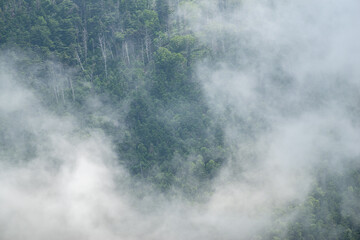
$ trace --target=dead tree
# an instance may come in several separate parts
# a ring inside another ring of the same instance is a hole
[[[105,72],[105,76],[107,80],[108,73],[107,75],[107,57],[106,44],[105,37],[103,36],[99,36],[99,42],[102,55],[104,63]]]

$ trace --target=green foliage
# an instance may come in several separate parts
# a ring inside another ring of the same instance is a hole
[[[213,118],[193,71],[195,61],[207,57],[219,58],[228,56],[236,61],[236,51],[231,52],[231,48],[227,49],[228,53],[212,52],[200,43],[195,36],[185,30],[180,19],[171,22],[170,14],[176,10],[171,8],[168,0],[121,0],[117,1],[107,0],[39,0],[35,1],[21,0],[0,0],[0,49],[7,49],[13,47],[30,52],[29,56],[18,61],[19,72],[23,75],[25,84],[34,90],[48,109],[64,115],[70,112],[79,117],[84,126],[92,128],[100,128],[111,137],[117,149],[119,162],[128,168],[134,179],[147,182],[165,193],[183,192],[188,199],[197,200],[211,192],[209,188],[212,179],[217,175],[229,152],[224,141],[224,132],[219,122]],[[271,239],[360,239],[360,229],[359,225],[360,171],[354,170],[342,176],[319,173],[319,180],[313,191],[304,204],[291,208],[297,212],[296,218],[284,235],[280,228],[286,224],[277,222],[269,235]],[[9,158],[30,159],[36,156],[34,137],[25,130],[15,133],[24,137],[16,146],[10,145],[12,134],[7,131],[12,124],[7,117],[0,115],[0,142],[5,150],[0,150],[0,154]],[[88,110],[88,99],[100,99],[111,107],[111,113],[119,119],[119,125],[106,121],[103,109]],[[53,58],[75,71],[67,79],[63,69],[59,69],[48,63]],[[235,39],[223,35],[225,45],[234,46]],[[239,1],[222,1],[229,7]],[[192,5],[196,8],[196,1],[192,1]]]
[[[170,21],[171,7],[168,0],[135,0],[105,1],[63,0],[16,1],[4,0],[1,5],[0,24],[0,43],[3,48],[10,44],[34,51],[41,57],[40,62],[45,63],[49,58],[57,58],[64,64],[77,68],[71,86],[62,82],[47,82],[39,83],[31,79],[29,83],[40,94],[45,105],[56,111],[74,111],[82,116],[85,125],[101,128],[114,139],[119,157],[135,178],[144,179],[166,193],[174,186],[192,197],[209,190],[205,187],[218,172],[226,156],[223,132],[220,126],[213,118],[203,98],[201,89],[192,73],[195,61],[209,55],[209,51],[197,41],[196,37],[188,32],[183,34],[184,26],[178,21],[173,23]],[[103,99],[114,108],[118,116],[125,114],[126,135],[122,136],[122,128],[106,123],[102,120],[102,112],[89,113],[85,105],[89,96]],[[54,74],[44,63],[38,73],[34,78],[51,79]],[[123,104],[128,106],[127,112],[121,112]],[[31,69],[32,63],[23,63]],[[64,96],[64,100],[58,99],[60,95]]]
[[[160,23],[164,26],[167,26],[169,20],[170,10],[169,4],[168,0],[156,0],[156,10],[159,16]]]
[[[180,36],[182,35],[177,35],[172,38],[169,44],[170,49],[174,52],[180,53],[181,52],[187,52],[187,50],[192,48],[194,47],[196,43],[196,39],[194,36],[190,35]]]

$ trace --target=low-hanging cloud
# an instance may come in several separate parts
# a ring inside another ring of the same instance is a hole
[[[198,65],[198,75],[202,82],[205,93],[214,112],[223,116],[227,142],[232,153],[227,165],[223,170],[213,197],[214,205],[230,209],[237,217],[256,212],[250,219],[254,221],[252,228],[247,226],[240,233],[244,239],[255,235],[249,234],[271,228],[271,222],[276,219],[289,224],[296,211],[290,211],[279,218],[275,217],[277,209],[285,209],[292,205],[304,202],[316,180],[317,169],[321,167],[332,173],[342,173],[350,166],[359,160],[360,152],[357,145],[360,139],[359,128],[359,51],[360,45],[358,41],[360,32],[354,25],[360,20],[357,12],[360,8],[358,1],[265,1],[198,1],[199,5],[185,4],[180,13],[188,22],[191,30],[213,51],[214,57]],[[241,229],[241,222],[233,221]]]
[[[1,151],[0,176],[0,239],[23,239],[203,239],[255,239],[264,235],[272,226],[286,233],[286,227],[296,215],[296,209],[290,207],[304,201],[311,190],[312,184],[316,179],[316,168],[321,165],[333,172],[341,171],[360,156],[360,151],[357,145],[360,141],[359,120],[359,41],[360,31],[354,25],[360,18],[357,13],[360,7],[356,0],[334,1],[300,1],[224,1],[219,6],[218,1],[198,1],[199,7],[185,3],[180,10],[193,32],[212,49],[218,59],[200,62],[197,73],[201,81],[211,109],[224,120],[227,146],[231,153],[229,159],[214,183],[214,191],[209,200],[203,203],[192,204],[180,199],[170,200],[149,190],[147,195],[139,199],[134,196],[129,175],[118,162],[111,140],[100,130],[83,128],[76,116],[58,116],[44,107],[35,92],[24,86],[13,68],[3,60],[0,61],[0,107],[2,142],[6,143]],[[102,108],[97,100],[89,100],[89,104]],[[351,197],[347,198],[350,204],[354,203]],[[279,209],[288,209],[279,215]]]

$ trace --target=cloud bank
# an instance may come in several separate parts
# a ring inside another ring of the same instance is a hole
[[[358,13],[360,3],[354,0],[336,1],[220,1],[198,1],[199,7],[189,3],[184,3],[180,11],[194,33],[213,50],[214,58],[198,64],[197,74],[201,80],[210,107],[216,116],[223,120],[223,126],[226,130],[226,139],[231,155],[214,184],[214,193],[207,202],[195,204],[179,200],[169,200],[152,192],[140,199],[134,196],[128,174],[116,161],[116,155],[110,139],[100,130],[83,128],[75,116],[59,116],[46,109],[33,91],[23,85],[13,68],[2,59],[0,70],[0,105],[2,141],[0,176],[0,239],[91,239],[257,239],[266,235],[270,227],[286,233],[286,227],[296,215],[296,208],[291,208],[306,199],[316,178],[317,168],[321,166],[332,172],[341,172],[347,166],[358,162],[360,151],[357,145],[360,141],[359,126],[360,98],[359,41],[360,31],[355,27],[360,17]]]

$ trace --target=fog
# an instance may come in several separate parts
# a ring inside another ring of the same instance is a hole
[[[214,2],[203,1],[198,10],[189,5],[185,5],[182,15],[188,19],[192,30],[215,51],[215,60],[209,60],[199,64],[198,73],[209,101],[215,112],[223,116],[227,139],[233,154],[222,173],[217,190],[213,197],[214,205],[225,206],[236,216],[245,216],[257,212],[247,222],[255,221],[251,227],[243,225],[237,221],[240,236],[246,236],[252,230],[259,232],[264,226],[268,229],[274,215],[274,209],[284,209],[292,204],[302,203],[307,197],[314,185],[319,168],[324,168],[331,173],[340,173],[350,166],[358,166],[359,158],[359,72],[359,44],[357,40],[360,35],[360,31],[355,28],[355,22],[359,21],[360,4],[355,1],[256,1],[222,1],[222,5]],[[290,211],[281,217],[285,225],[296,215],[296,211]]]
[[[210,108],[216,118],[222,119],[227,147],[231,153],[213,184],[214,191],[206,202],[192,203],[179,198],[170,200],[145,184],[139,188],[149,189],[147,196],[137,198],[129,172],[117,160],[115,149],[109,137],[99,129],[89,129],[83,126],[78,116],[56,114],[48,109],[37,94],[26,85],[4,52],[0,62],[0,126],[3,144],[0,157],[0,238],[6,240],[29,239],[90,239],[255,239],[266,238],[269,231],[275,229],[285,236],[287,227],[298,215],[297,205],[304,203],[314,186],[319,167],[332,174],[346,172],[348,168],[359,164],[360,120],[360,57],[360,31],[356,24],[360,19],[360,3],[354,0],[282,1],[233,1],[198,1],[199,7],[185,1],[178,13],[187,23],[188,29],[213,51],[213,59],[205,59],[197,64],[197,74]],[[124,117],[112,115],[111,106],[105,106],[97,99],[89,99],[89,106],[104,110],[104,116],[112,121]],[[352,194],[344,196],[343,213],[349,215],[348,206],[356,205],[356,199]],[[58,81],[58,74],[47,81],[67,85],[65,80]],[[62,70],[61,76],[65,79],[73,74],[71,70]],[[52,63],[64,69],[59,63]],[[120,119],[116,124],[123,124]]]

